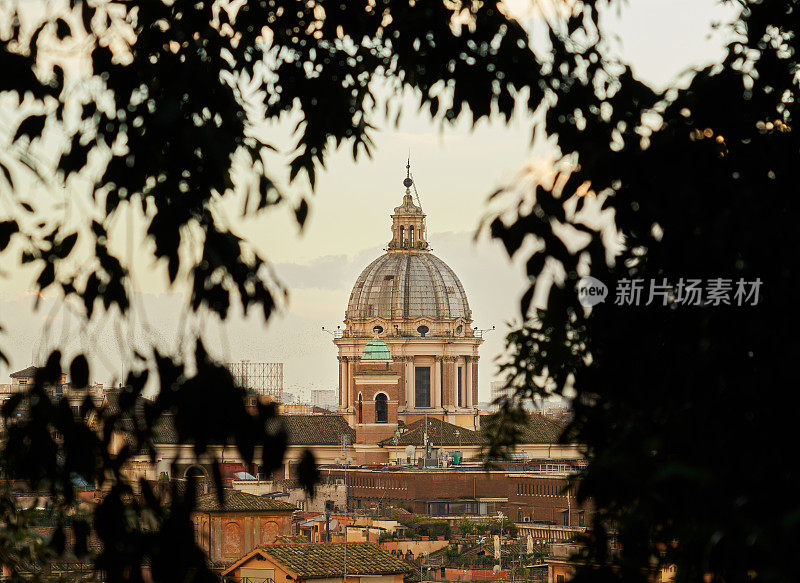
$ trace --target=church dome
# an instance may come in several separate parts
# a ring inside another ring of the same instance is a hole
[[[362,352],[361,359],[369,361],[387,361],[391,360],[391,352],[387,344],[379,338],[374,338],[369,341]]]
[[[422,317],[441,319],[470,318],[470,311],[464,288],[453,270],[443,261],[428,251],[390,250],[367,266],[359,276],[352,290],[345,315],[346,319],[378,317],[390,319],[412,319]]]
[[[345,320],[351,333],[360,334],[369,332],[360,326],[368,324],[363,319],[380,318],[392,321],[393,329],[384,332],[391,335],[425,334],[429,331],[434,334],[455,334],[460,336],[469,334],[468,325],[471,320],[471,314],[463,286],[451,268],[440,259],[431,253],[427,240],[426,216],[421,206],[415,203],[411,191],[413,184],[410,174],[410,165],[406,165],[407,175],[404,181],[405,193],[401,205],[393,209],[391,231],[392,237],[387,246],[387,252],[368,265],[358,277],[352,290],[345,315]],[[434,330],[423,323],[415,329],[406,329],[405,322],[420,318],[429,318]]]

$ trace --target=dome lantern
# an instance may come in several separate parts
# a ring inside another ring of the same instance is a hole
[[[389,251],[400,250],[428,251],[429,247],[426,239],[425,224],[425,215],[421,207],[415,204],[411,192],[413,181],[410,174],[410,162],[406,165],[407,175],[403,182],[406,190],[401,205],[395,208],[392,216],[392,239],[388,245]]]

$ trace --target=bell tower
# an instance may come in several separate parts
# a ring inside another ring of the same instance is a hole
[[[394,361],[390,348],[380,337],[376,336],[367,343],[354,367],[353,380],[354,414],[347,420],[356,431],[356,449],[358,463],[384,463],[386,453],[374,447],[377,443],[394,435],[398,428],[398,408],[402,388],[400,384],[402,364]]]

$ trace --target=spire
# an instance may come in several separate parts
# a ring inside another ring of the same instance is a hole
[[[426,240],[425,225],[425,215],[421,207],[415,204],[411,191],[414,184],[410,169],[410,152],[406,166],[406,177],[403,181],[405,192],[402,204],[394,209],[392,216],[392,240],[387,247],[391,250],[411,250],[424,251],[428,250],[428,244]]]
[[[407,171],[407,174],[403,184],[406,188],[407,194],[410,194],[410,189],[413,184],[413,181],[410,174],[410,152],[409,154],[406,167]]]

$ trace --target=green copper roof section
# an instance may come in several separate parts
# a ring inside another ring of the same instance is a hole
[[[387,344],[379,338],[373,338],[365,347],[362,353],[362,360],[379,360],[386,361],[392,358],[390,350]]]

